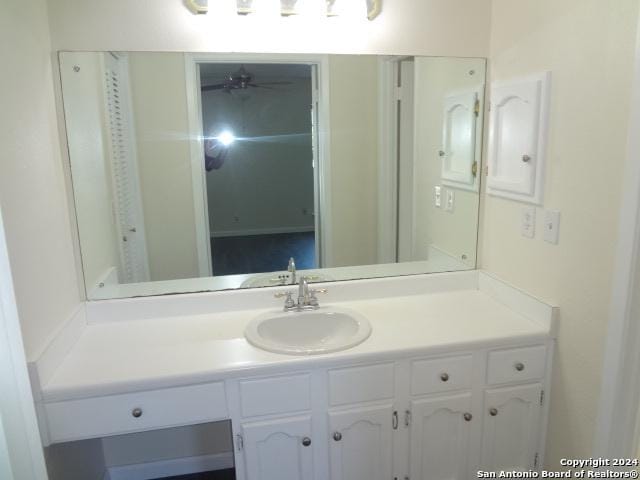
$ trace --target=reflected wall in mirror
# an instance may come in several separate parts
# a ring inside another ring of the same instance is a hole
[[[64,106],[82,259],[88,299],[96,299],[288,284],[304,275],[315,282],[471,269],[475,269],[485,77],[485,59],[409,57],[383,57],[368,55],[203,54],[132,52],[60,52],[60,61]]]

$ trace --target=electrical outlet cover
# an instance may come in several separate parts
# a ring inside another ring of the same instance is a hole
[[[549,243],[556,245],[559,241],[559,234],[560,212],[548,210],[549,211],[545,211],[544,228],[544,240]]]
[[[522,216],[521,233],[523,237],[533,239],[535,236],[536,210],[535,207],[525,207],[522,212]]]

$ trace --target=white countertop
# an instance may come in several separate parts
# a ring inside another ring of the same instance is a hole
[[[470,348],[479,344],[499,345],[506,340],[528,342],[543,340],[554,333],[552,315],[544,313],[549,319],[535,318],[537,311],[550,312],[552,308],[493,279],[478,282],[492,285],[484,289],[469,288],[467,284],[478,281],[479,272],[471,272],[464,277],[441,276],[445,283],[460,278],[464,280],[462,288],[447,292],[430,285],[437,283],[434,279],[425,279],[425,293],[381,298],[363,298],[345,302],[342,294],[324,303],[356,310],[369,319],[373,330],[371,336],[363,343],[351,349],[329,354],[309,356],[292,356],[267,352],[250,345],[242,335],[246,324],[257,315],[273,309],[255,308],[239,311],[230,310],[207,314],[189,312],[182,316],[101,321],[85,326],[41,390],[43,401],[49,402],[207,382],[236,376],[290,369],[313,368],[338,362],[367,360],[434,353],[445,350]],[[380,280],[380,288],[392,291],[412,279],[385,282]],[[518,313],[513,305],[525,305]],[[250,301],[243,305],[254,306]]]

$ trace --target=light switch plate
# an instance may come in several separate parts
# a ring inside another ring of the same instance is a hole
[[[451,212],[453,212],[455,203],[455,192],[452,190],[447,190],[446,193],[446,203],[445,207],[446,211]]]
[[[442,204],[441,186],[438,185],[434,187],[434,203],[435,207],[440,208],[441,208]]]
[[[533,239],[535,236],[536,211],[535,207],[525,207],[522,212],[521,232],[522,236],[526,238]]]
[[[545,210],[544,227],[544,240],[549,243],[554,244],[558,244],[559,240],[559,233],[560,213],[561,212],[557,211]]]

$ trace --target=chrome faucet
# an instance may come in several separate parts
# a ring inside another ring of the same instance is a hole
[[[290,276],[290,284],[293,285],[297,282],[296,276],[296,266],[295,262],[294,257],[290,257],[287,270],[291,275]]]
[[[315,310],[320,308],[316,294],[321,293],[327,293],[327,289],[310,289],[308,285],[308,277],[302,276],[299,281],[297,302],[293,300],[293,291],[280,292],[275,294],[275,298],[285,298],[284,311],[300,311]]]

